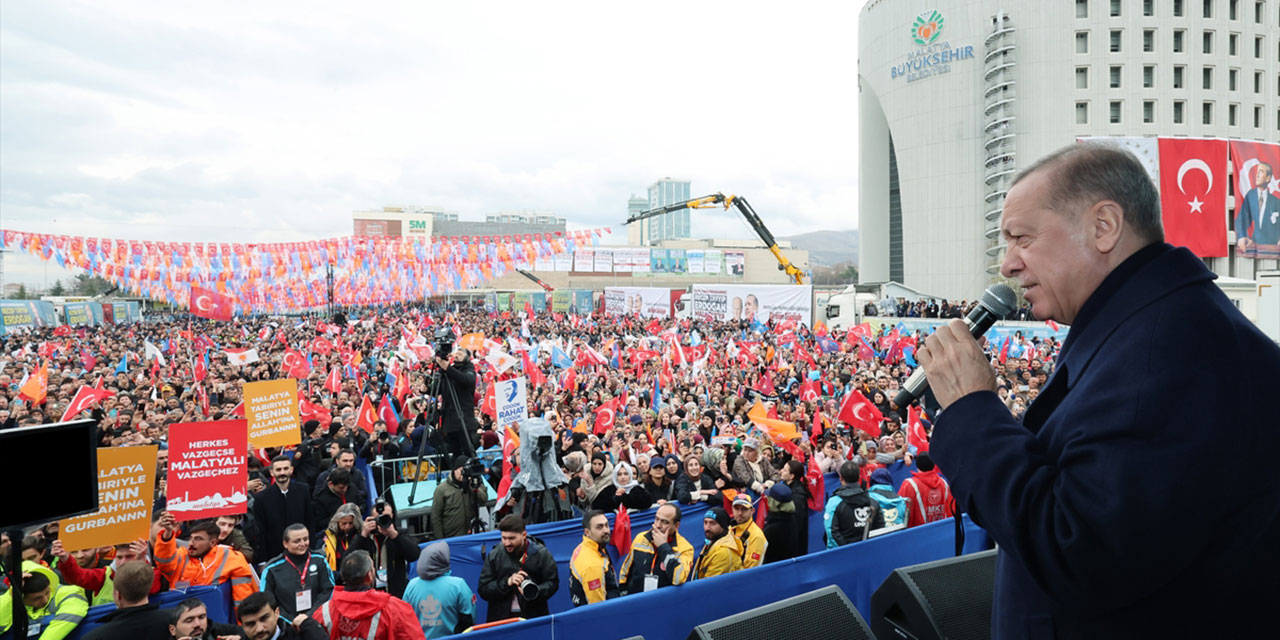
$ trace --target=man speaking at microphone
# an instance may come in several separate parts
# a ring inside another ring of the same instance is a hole
[[[1158,193],[1137,158],[1114,147],[1080,143],[1057,151],[1020,173],[1007,195],[1000,227],[1008,248],[1000,271],[1019,282],[1036,318],[1071,325],[1051,378],[1019,423],[996,395],[995,374],[981,347],[960,320],[952,320],[929,338],[917,356],[941,407],[930,449],[959,503],[999,544],[993,623],[994,638],[1224,637],[1265,628],[1280,588],[1280,488],[1273,469],[1280,439],[1280,349],[1253,326],[1212,282],[1213,274],[1190,251],[1164,244]],[[1205,470],[1203,457],[1227,439],[1238,443],[1217,471]]]

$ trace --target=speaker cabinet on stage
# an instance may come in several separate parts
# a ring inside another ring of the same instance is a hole
[[[880,640],[903,638],[915,640],[960,640],[989,638],[996,562],[996,550],[983,552],[895,569],[871,598],[871,628]]]
[[[869,628],[843,592],[837,586],[829,586],[697,626],[688,636],[688,640],[773,640],[781,638],[788,640],[831,640],[835,638],[854,640],[875,640]]]

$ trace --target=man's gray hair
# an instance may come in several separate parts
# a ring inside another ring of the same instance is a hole
[[[1085,142],[1066,146],[1041,158],[1018,174],[1013,182],[1014,186],[1032,174],[1043,171],[1049,184],[1047,207],[1061,214],[1074,215],[1102,200],[1112,200],[1122,207],[1125,223],[1148,243],[1164,242],[1159,195],[1151,177],[1137,158],[1131,153],[1116,145],[1099,142]]]
[[[368,584],[370,579],[369,575],[373,570],[374,566],[373,561],[369,553],[363,550],[357,550],[347,554],[343,559],[340,569],[340,576],[347,588]]]

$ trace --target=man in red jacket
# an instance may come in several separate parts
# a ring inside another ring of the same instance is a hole
[[[112,586],[116,568],[126,562],[137,560],[142,560],[152,565],[147,555],[148,545],[147,540],[139,539],[129,543],[115,545],[116,555],[114,560],[108,567],[98,568],[84,568],[71,559],[71,552],[65,550],[61,540],[55,540],[51,548],[51,553],[60,559],[59,569],[65,583],[83,588],[90,599],[90,606],[112,603]],[[167,588],[158,569],[153,566],[154,577],[149,594],[154,595]]]
[[[340,572],[344,586],[336,588],[331,598],[317,609],[313,616],[327,631],[331,639],[348,638],[370,638],[374,640],[425,640],[424,631],[412,606],[402,600],[384,592],[374,590],[375,574],[373,560],[367,551],[359,550],[348,553],[342,561]]]
[[[918,471],[912,473],[912,477],[905,480],[899,489],[899,495],[907,499],[909,503],[908,527],[912,527],[946,518],[953,515],[953,502],[948,483],[940,476],[936,467],[929,454],[925,452],[916,456],[915,461]]]

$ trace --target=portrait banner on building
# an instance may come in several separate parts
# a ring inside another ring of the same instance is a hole
[[[301,440],[300,420],[297,384],[296,380],[290,378],[278,380],[251,382],[244,384],[244,402],[249,441],[256,447],[281,447],[299,444]]]
[[[615,316],[624,316],[648,318],[666,318],[671,316],[670,290],[666,288],[640,287],[610,287],[605,289],[604,294],[605,303],[604,308],[606,315]]]
[[[669,249],[667,256],[667,269],[668,273],[677,273],[682,274],[688,272],[688,264],[686,250],[682,249]]]
[[[552,301],[552,311],[556,313],[567,313],[571,304],[573,292],[569,290],[559,289],[551,293]]]
[[[248,431],[245,420],[224,420],[220,421],[175,424],[170,427],[169,436],[170,449],[166,493],[167,498],[166,509],[180,521],[184,521],[247,513],[247,475]]]
[[[692,290],[692,314],[695,319],[727,321],[754,320],[763,324],[772,321],[779,323],[791,320],[798,325],[811,325],[813,305],[812,287],[808,285],[712,285],[694,284]]]
[[[97,452],[99,509],[93,513],[66,519],[60,521],[59,537],[68,551],[102,547],[149,538],[151,525],[152,503],[154,493],[157,446],[152,446],[98,448]]]
[[[738,277],[744,277],[745,273],[745,252],[739,251],[725,251],[724,256],[726,273],[731,276]]]
[[[649,249],[651,271],[654,273],[668,273],[668,254],[669,250],[665,249]]]
[[[1280,181],[1275,174],[1280,168],[1280,144],[1238,140],[1231,140],[1230,145],[1230,155],[1235,177],[1235,210],[1231,224],[1235,234],[1235,251],[1237,256],[1248,258],[1280,258]]]

